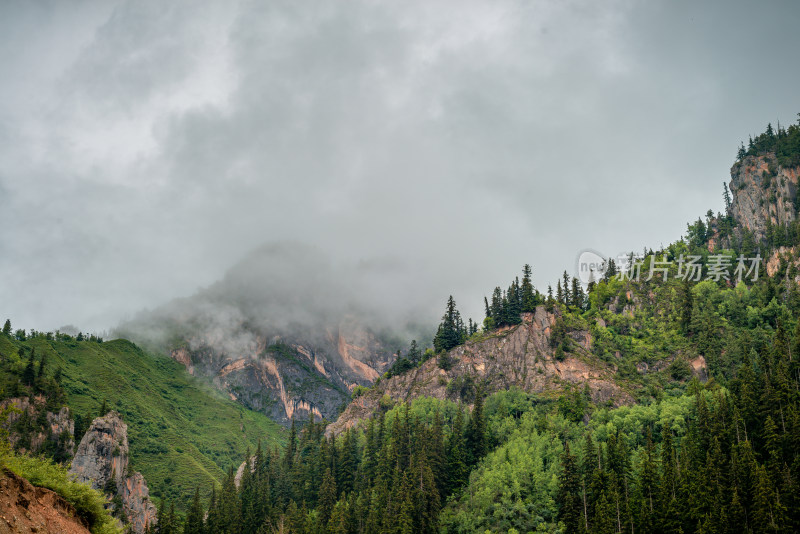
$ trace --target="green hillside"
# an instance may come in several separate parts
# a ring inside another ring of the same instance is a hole
[[[45,355],[48,373],[54,374],[61,370],[60,383],[72,411],[89,419],[98,415],[103,403],[121,413],[128,426],[132,470],[139,471],[146,477],[152,496],[186,502],[199,484],[203,493],[209,492],[212,482],[221,482],[228,468],[239,463],[248,447],[255,449],[260,438],[265,447],[284,444],[284,429],[263,415],[245,409],[188,374],[182,365],[166,357],[147,353],[126,339],[103,342],[47,339],[45,334],[22,341],[0,334],[0,354],[3,364],[3,397],[11,396],[10,384],[19,381],[12,375],[23,374],[30,348],[35,348],[37,365]],[[24,349],[26,357],[20,358],[19,350]]]

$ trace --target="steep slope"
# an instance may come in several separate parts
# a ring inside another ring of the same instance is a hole
[[[767,239],[768,230],[773,226],[788,226],[796,220],[798,207],[797,200],[799,167],[783,167],[778,162],[778,158],[773,154],[759,156],[747,156],[734,164],[731,170],[732,215],[740,227],[752,233],[758,242]]]
[[[127,427],[116,412],[112,411],[105,416],[96,418],[82,439],[71,464],[69,472],[78,482],[90,484],[94,489],[111,492],[111,497],[118,497],[121,504],[121,510],[116,510],[119,517],[123,517],[130,527],[134,534],[144,534],[157,523],[156,508],[149,498],[149,491],[143,476],[137,472],[131,473],[129,469],[129,448],[127,436]]]
[[[5,469],[0,475],[0,533],[43,534],[89,534],[88,524],[77,516],[74,508],[65,500],[53,491],[32,485],[25,479]]]
[[[12,366],[25,367],[18,354],[19,348],[34,348],[38,359],[45,355],[49,367],[61,370],[60,380],[67,396],[67,402],[73,414],[90,418],[97,414],[104,402],[122,415],[127,424],[130,444],[131,470],[140,471],[149,482],[152,495],[156,498],[176,499],[182,496],[184,503],[198,485],[204,494],[209,491],[212,482],[221,482],[229,466],[235,464],[248,447],[254,450],[259,440],[269,447],[283,443],[284,429],[263,415],[253,412],[222,396],[219,392],[188,375],[181,364],[167,357],[147,353],[128,341],[118,340],[103,343],[49,340],[43,335],[21,342],[0,334],[0,356]]]
[[[322,336],[310,329],[307,335],[275,335],[268,339],[266,335],[252,331],[253,340],[250,345],[237,351],[221,352],[202,334],[189,336],[180,348],[172,349],[170,353],[175,360],[185,365],[190,374],[211,379],[213,384],[246,407],[264,413],[274,420],[287,425],[293,419],[307,419],[310,412],[318,419],[335,417],[341,405],[350,398],[350,393],[355,386],[369,384],[384,371],[392,360],[389,353],[375,336],[351,318],[345,318],[335,327],[324,327]]]
[[[390,367],[397,350],[406,346],[408,340],[387,333],[391,330],[406,331],[407,320],[385,317],[375,311],[372,291],[365,286],[363,273],[333,266],[316,250],[294,245],[280,244],[262,247],[231,268],[220,281],[188,298],[175,300],[155,310],[142,313],[135,319],[119,327],[116,334],[136,340],[155,350],[168,354],[186,367],[190,374],[206,378],[229,397],[286,425],[293,419],[306,419],[311,412],[317,418],[334,419],[356,386],[369,384]]]
[[[553,334],[561,317],[560,311],[547,312],[544,306],[539,306],[534,314],[524,314],[522,324],[493,331],[485,339],[468,342],[449,351],[445,358],[452,361],[451,365],[441,363],[441,358],[429,358],[420,367],[380,382],[349,404],[338,420],[327,428],[328,434],[337,434],[348,428],[356,426],[391,403],[408,402],[421,396],[470,402],[475,386],[481,386],[485,395],[514,386],[531,393],[543,393],[558,396],[571,386],[588,386],[594,403],[618,405],[633,403],[633,396],[621,385],[625,382],[615,377],[616,367],[598,359],[591,354],[591,335],[586,329],[565,333],[571,341],[563,357],[556,357]]]

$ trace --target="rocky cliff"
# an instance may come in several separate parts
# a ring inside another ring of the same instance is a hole
[[[557,358],[551,340],[559,317],[558,312],[548,312],[540,305],[534,314],[523,314],[523,324],[498,330],[482,340],[468,342],[451,350],[448,355],[453,367],[442,369],[436,357],[429,359],[416,369],[380,382],[349,404],[338,420],[327,427],[328,434],[336,434],[369,418],[388,403],[406,402],[422,396],[470,401],[469,393],[474,385],[481,384],[487,394],[514,386],[529,392],[559,394],[570,384],[588,385],[594,402],[618,405],[634,402],[629,393],[620,387],[614,376],[616,369],[591,356],[591,334],[584,330],[568,332],[570,350],[561,358]]]
[[[747,156],[736,162],[731,169],[730,189],[732,196],[732,213],[737,225],[753,233],[756,241],[763,241],[766,237],[768,225],[787,225],[796,219],[798,206],[797,197],[799,168],[780,167],[774,153],[760,156]]]
[[[216,386],[247,407],[266,414],[277,421],[288,425],[292,419],[306,419],[312,412],[316,419],[333,419],[343,404],[349,400],[353,388],[358,385],[368,385],[388,368],[393,356],[374,335],[351,318],[344,318],[336,326],[323,328],[323,335],[271,335],[253,332],[251,342],[235,351],[224,352],[217,349],[213,339],[202,333],[189,338],[183,346],[171,351],[172,357],[185,365],[190,374],[210,378]]]
[[[279,244],[261,247],[232,267],[222,279],[188,298],[175,300],[153,311],[146,312],[117,330],[116,335],[132,339],[152,349],[165,352],[184,365],[191,374],[208,379],[229,397],[286,425],[293,419],[306,419],[310,413],[319,418],[334,419],[355,386],[369,384],[390,367],[398,349],[405,349],[412,338],[429,339],[433,334],[408,325],[407,317],[425,317],[419,313],[404,312],[388,318],[376,311],[375,301],[385,301],[386,296],[376,297],[375,288],[365,286],[370,274],[333,265],[319,251],[296,245]],[[399,330],[414,332],[400,337],[388,334]]]
[[[47,446],[52,454],[59,460],[71,457],[74,452],[74,424],[68,407],[64,406],[56,411],[49,411],[46,398],[42,396],[10,398],[0,402],[0,409],[12,406],[17,409],[9,413],[8,418],[9,440],[15,449],[35,453],[41,452]]]
[[[0,534],[10,533],[67,534],[89,534],[88,525],[78,517],[75,509],[65,500],[53,491],[32,485],[25,479],[6,469],[0,472]]]
[[[107,492],[111,491],[121,499],[122,511],[136,534],[143,534],[149,526],[156,523],[156,509],[149,499],[149,491],[141,473],[128,474],[129,452],[127,433],[127,427],[118,414],[113,411],[105,416],[96,418],[82,439],[75,454],[69,471],[80,482],[90,483],[93,488]]]

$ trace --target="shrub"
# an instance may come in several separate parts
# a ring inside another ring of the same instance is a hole
[[[673,379],[678,380],[684,380],[690,377],[692,373],[691,365],[683,358],[676,358],[669,366],[669,372]]]
[[[352,396],[352,398],[355,399],[361,396],[368,391],[370,389],[364,386],[358,385],[353,389]]]
[[[116,522],[105,508],[105,497],[98,491],[87,485],[76,482],[70,478],[65,468],[54,463],[48,459],[13,454],[9,451],[3,451],[0,455],[0,463],[3,467],[28,480],[31,484],[49,489],[60,495],[75,508],[77,515],[88,523],[93,534],[122,534]]]
[[[384,394],[379,401],[379,405],[382,411],[387,411],[394,406],[394,402],[388,394]]]
[[[444,351],[439,354],[437,361],[438,368],[448,371],[452,369],[455,364],[455,360],[448,352]]]

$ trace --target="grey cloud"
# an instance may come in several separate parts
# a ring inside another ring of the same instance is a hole
[[[267,242],[303,242],[344,272],[330,295],[354,290],[383,296],[364,300],[384,306],[387,317],[415,316],[435,322],[447,295],[453,293],[467,316],[481,317],[482,295],[516,275],[525,261],[534,264],[535,282],[543,289],[587,246],[610,254],[676,240],[687,223],[710,208],[721,209],[721,188],[739,141],[771,120],[793,120],[797,111],[792,91],[800,77],[793,55],[797,37],[790,25],[799,11],[792,3],[752,4],[618,1],[609,3],[505,0],[498,2],[235,2],[85,2],[75,14],[18,3],[5,7],[2,18],[35,28],[29,50],[0,71],[14,82],[0,91],[0,132],[11,140],[0,148],[0,218],[1,313],[28,327],[50,328],[69,322],[88,328],[107,328],[137,311],[209,287],[250,251]],[[26,46],[23,36],[11,32],[0,38],[0,53],[12,55]]]

